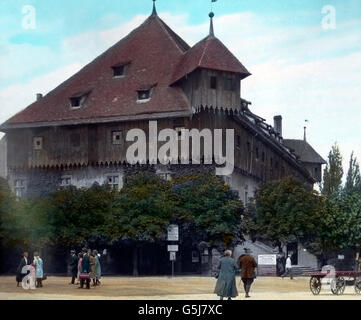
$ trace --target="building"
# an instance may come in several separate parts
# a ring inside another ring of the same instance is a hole
[[[6,179],[7,177],[7,147],[6,136],[3,136],[0,140],[0,178],[2,178]]]
[[[206,163],[204,145],[200,153],[200,164],[168,164],[152,163],[148,154],[144,162],[131,165],[126,161],[126,151],[132,143],[125,140],[128,130],[139,128],[148,133],[149,121],[157,120],[158,131],[166,128],[177,129],[179,142],[183,139],[183,130],[188,129],[234,129],[234,151],[235,167],[233,173],[223,178],[246,204],[261,182],[289,176],[296,177],[311,189],[315,182],[320,180],[320,176],[308,168],[308,158],[305,163],[296,150],[285,143],[282,136],[282,118],[277,116],[273,127],[250,110],[251,103],[242,98],[241,84],[251,74],[215,35],[213,25],[213,13],[210,14],[210,35],[191,47],[164,22],[158,16],[154,5],[152,13],[145,22],[77,73],[43,97],[38,93],[36,101],[1,125],[0,130],[6,133],[7,143],[8,178],[11,187],[18,197],[38,197],[61,186],[74,185],[78,187],[90,187],[94,182],[111,184],[116,188],[121,188],[125,175],[142,167],[154,171],[168,179],[195,171],[201,172],[214,170],[215,165]],[[157,149],[163,145],[158,142]]]

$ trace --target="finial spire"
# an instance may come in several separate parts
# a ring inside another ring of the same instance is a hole
[[[306,118],[305,122],[304,131],[304,140],[306,143],[306,132],[307,126],[306,128],[306,123],[309,122]]]
[[[306,125],[304,128],[304,141],[306,141]]]
[[[214,32],[213,21],[214,13],[212,12],[209,13],[210,21],[210,30],[209,34],[210,36],[214,36]]]
[[[155,5],[156,0],[152,0],[153,2],[153,8],[152,15],[157,15],[156,4]]]

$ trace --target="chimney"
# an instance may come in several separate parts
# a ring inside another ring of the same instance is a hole
[[[282,116],[280,115],[276,115],[278,116],[274,116],[274,129],[282,138]]]
[[[36,101],[38,101],[42,99],[43,97],[44,96],[40,93],[37,93],[36,96]]]

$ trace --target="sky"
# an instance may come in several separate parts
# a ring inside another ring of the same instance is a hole
[[[307,127],[307,140],[326,160],[332,145],[337,142],[343,155],[345,172],[352,150],[361,161],[361,0],[219,0],[211,5],[211,0],[157,0],[157,10],[160,17],[191,46],[208,35],[209,25],[208,15],[211,9],[215,14],[214,22],[215,34],[247,68],[253,74],[242,81],[242,97],[252,102],[251,110],[266,119],[269,124],[273,124],[273,116],[280,114],[283,118],[283,138],[302,139],[305,123]],[[0,0],[0,119],[1,123],[33,102],[37,93],[45,94],[75,73],[143,22],[152,11],[152,0]]]

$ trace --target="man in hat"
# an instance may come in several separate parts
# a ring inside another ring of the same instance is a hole
[[[24,251],[23,254],[23,256],[21,260],[17,269],[16,275],[17,287],[19,287],[22,280],[26,275],[26,273],[22,273],[23,266],[30,265],[30,260],[28,256],[28,252],[26,251]]]
[[[289,275],[290,276],[290,280],[293,280],[292,268],[291,255],[289,254],[286,260],[286,264],[285,269],[286,267],[286,271],[282,276],[282,280],[285,276]]]
[[[250,249],[246,248],[244,249],[245,253],[245,254],[241,255],[238,260],[238,264],[241,269],[241,278],[244,285],[245,295],[246,298],[250,298],[249,293],[253,282],[255,277],[255,269],[257,266],[257,264],[254,258],[250,255],[251,251]]]
[[[68,284],[75,284],[75,279],[77,278],[78,268],[78,258],[75,250],[71,250],[70,267],[72,278],[70,283]]]

